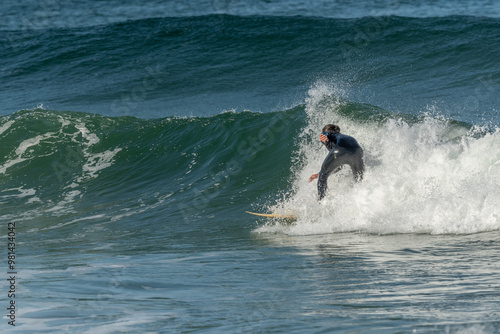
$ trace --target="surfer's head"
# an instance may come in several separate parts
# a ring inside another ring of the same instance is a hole
[[[340,133],[340,127],[337,125],[332,124],[329,124],[325,125],[322,131],[324,133]]]
[[[326,124],[322,130],[322,135],[326,136],[329,139],[322,138],[320,135],[320,139],[325,146],[329,149],[333,148],[331,147],[332,143],[336,144],[337,141],[336,136],[332,135],[335,133],[340,133],[340,127],[336,125],[332,124]]]

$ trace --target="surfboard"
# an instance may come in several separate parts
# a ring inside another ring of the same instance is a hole
[[[262,217],[279,219],[294,220],[298,219],[299,218],[295,215],[290,214],[288,215],[272,214],[262,213],[258,213],[246,211],[246,213]]]

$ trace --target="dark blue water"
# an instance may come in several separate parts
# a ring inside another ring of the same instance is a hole
[[[0,203],[4,242],[8,249],[9,223],[15,222],[16,297],[9,297],[8,254],[5,250],[2,285],[4,315],[1,329],[29,333],[107,333],[130,332],[167,333],[328,333],[499,333],[500,233],[500,98],[499,34],[500,4],[484,1],[360,2],[216,1],[151,2],[107,1],[87,3],[68,1],[8,1],[0,4],[0,168]],[[309,175],[317,173],[326,154],[316,136],[325,123],[338,123],[344,133],[354,136],[365,150],[366,175],[362,183],[354,184],[346,170],[329,178],[330,192],[322,202],[316,201],[316,186],[307,182]],[[249,216],[244,211],[292,213],[300,217],[291,224]],[[16,302],[15,326],[9,325],[8,308],[11,299]]]

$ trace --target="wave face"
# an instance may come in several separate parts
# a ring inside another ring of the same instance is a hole
[[[212,116],[228,110],[246,110],[266,112],[288,109],[303,102],[309,87],[319,80],[332,80],[347,87],[350,101],[373,104],[395,112],[416,114],[428,105],[435,105],[445,117],[476,124],[490,122],[499,123],[498,67],[495,50],[500,49],[500,39],[496,31],[499,19],[494,17],[452,16],[411,18],[396,16],[377,16],[346,18],[289,16],[240,16],[213,14],[201,16],[145,18],[93,26],[0,30],[0,57],[2,61],[0,95],[2,102],[0,114],[7,115],[21,109],[31,109],[41,104],[52,110],[69,110],[111,116],[133,116],[147,119],[174,116]]]
[[[273,113],[227,113],[205,118],[173,118],[146,120],[130,117],[109,117],[92,114],[54,111],[41,109],[27,110],[3,117],[0,124],[0,139],[3,144],[0,153],[0,176],[3,219],[9,220],[22,218],[26,225],[35,230],[52,229],[73,222],[89,219],[102,222],[130,220],[133,225],[138,216],[147,212],[152,227],[162,223],[167,215],[170,224],[220,212],[221,206],[233,204],[236,209],[241,209],[263,195],[274,193],[283,185],[282,178],[287,177],[293,146],[288,138],[289,134],[300,132],[303,106],[291,110]]]
[[[342,90],[325,83],[318,83],[310,89],[306,103],[289,110],[270,113],[230,112],[210,117],[143,120],[131,117],[110,117],[91,114],[53,111],[41,109],[25,110],[3,118],[0,127],[2,146],[0,165],[1,197],[5,220],[22,217],[34,229],[52,229],[78,220],[118,221],[147,213],[153,226],[160,223],[165,215],[173,221],[200,222],[215,215],[236,217],[253,203],[256,209],[298,213],[302,218],[292,227],[271,223],[257,228],[257,232],[279,232],[295,234],[309,234],[356,231],[379,234],[404,233],[461,234],[498,230],[498,192],[500,169],[499,130],[449,120],[430,111],[419,116],[394,114],[372,105],[352,102],[342,97]],[[354,136],[364,148],[367,170],[364,181],[355,185],[348,169],[329,178],[330,191],[322,202],[316,201],[316,185],[307,183],[308,176],[318,171],[326,154],[316,137],[323,125],[331,122],[341,124],[342,132]]]

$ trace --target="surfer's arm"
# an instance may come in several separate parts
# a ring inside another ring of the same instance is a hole
[[[317,174],[315,174],[311,175],[308,182],[310,183],[311,182],[319,177],[319,173]]]
[[[329,140],[327,136],[322,133],[320,135],[320,139],[323,144],[325,145],[328,150],[330,150],[333,148],[334,144],[334,143]],[[311,175],[308,182],[312,182],[314,180],[319,178],[319,173]]]
[[[334,144],[334,143],[329,140],[327,136],[322,133],[320,135],[320,139],[321,141],[329,151],[333,148]]]

